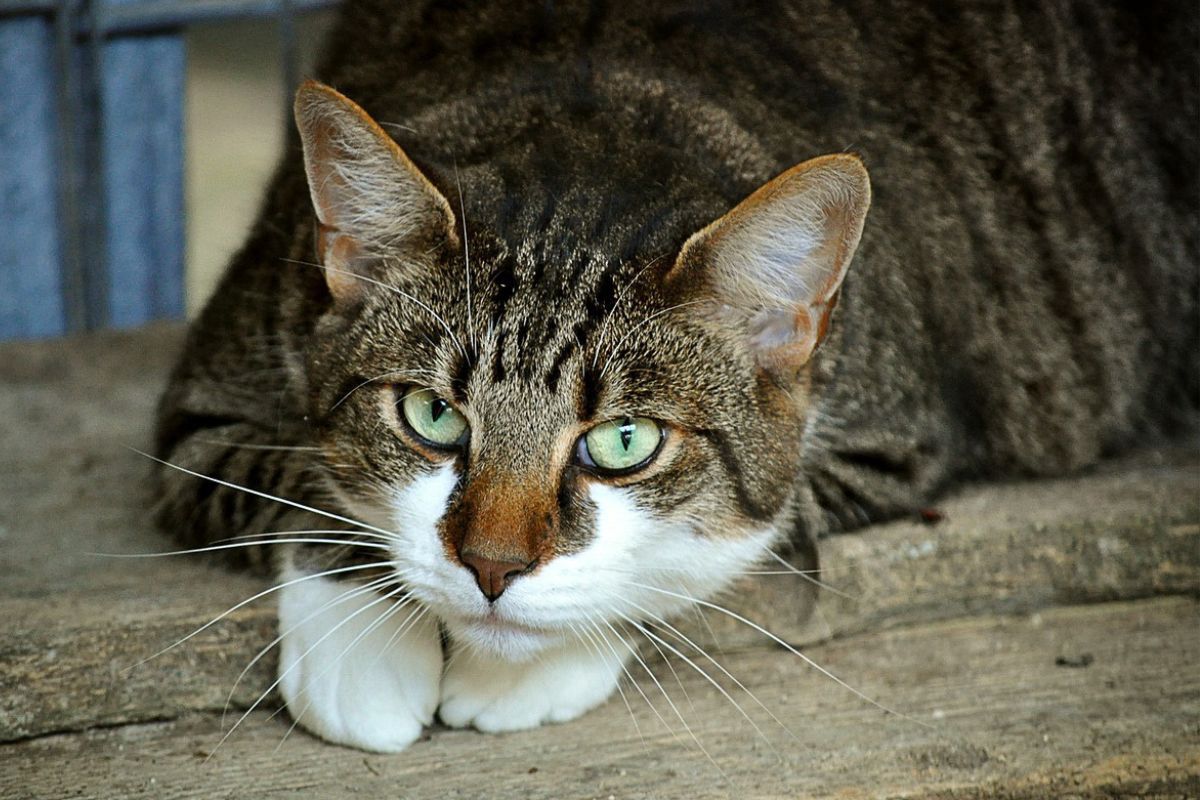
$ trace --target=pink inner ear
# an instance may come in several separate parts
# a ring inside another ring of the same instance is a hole
[[[360,246],[353,238],[325,225],[320,225],[318,235],[317,246],[322,258],[326,282],[335,300],[340,303],[348,303],[358,301],[363,293],[363,282],[352,267],[362,253]]]
[[[704,286],[713,301],[746,327],[747,343],[763,367],[794,369],[806,363],[826,336],[842,282],[860,238],[870,199],[869,178],[859,159],[849,155],[835,155],[809,160],[777,176],[725,215],[687,241],[668,280],[690,273],[689,282]]]
[[[408,236],[438,230],[451,239],[456,235],[454,216],[447,201],[400,148],[361,107],[329,87],[309,81],[296,93],[295,116],[302,143],[311,199],[322,224],[358,239],[367,248],[374,243],[395,244]]]

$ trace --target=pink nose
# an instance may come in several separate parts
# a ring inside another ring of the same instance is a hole
[[[500,597],[514,578],[531,568],[535,562],[496,561],[469,551],[460,554],[460,558],[465,565],[474,572],[479,588],[492,603]]]

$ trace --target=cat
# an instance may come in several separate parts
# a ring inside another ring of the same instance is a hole
[[[401,751],[432,721],[498,732],[572,719],[607,699],[630,656],[633,623],[666,621],[697,599],[712,598],[772,551],[814,559],[816,537],[913,511],[963,479],[1073,472],[1123,448],[1194,426],[1200,401],[1198,358],[1197,9],[1150,3],[1119,9],[1067,1],[1019,4],[818,2],[567,2],[475,4],[349,0],[317,74],[295,97],[297,132],[270,186],[259,221],[197,321],[161,404],[157,430],[159,524],[189,546],[249,535],[233,552],[279,579],[280,692],[296,722],[326,740],[376,751]]]

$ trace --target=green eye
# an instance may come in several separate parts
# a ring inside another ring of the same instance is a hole
[[[583,464],[611,472],[626,472],[631,471],[649,462],[657,452],[664,436],[662,427],[649,418],[639,417],[607,421],[591,429],[581,438],[577,456]]]
[[[431,389],[405,389],[400,402],[404,418],[416,434],[434,444],[447,447],[457,445],[461,443],[468,429],[467,419],[446,400],[439,397]]]

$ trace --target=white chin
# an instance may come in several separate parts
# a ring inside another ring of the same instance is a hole
[[[490,618],[447,621],[447,626],[454,641],[471,648],[478,653],[510,661],[529,661],[541,652],[562,642],[564,637],[558,631],[538,629]]]

